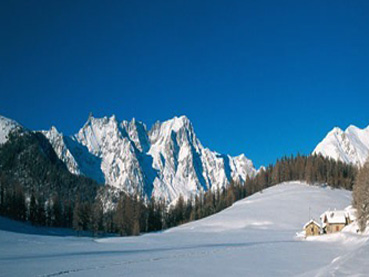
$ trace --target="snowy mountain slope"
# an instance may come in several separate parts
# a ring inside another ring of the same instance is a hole
[[[83,174],[103,183],[108,184],[130,193],[138,192],[149,197],[153,195],[157,198],[165,199],[169,202],[173,201],[182,195],[187,199],[203,191],[219,188],[226,186],[232,178],[241,182],[245,181],[247,176],[252,177],[256,174],[252,162],[243,155],[234,158],[227,155],[222,155],[203,147],[196,135],[192,125],[186,116],[176,117],[163,123],[158,122],[148,131],[144,124],[136,120],[118,122],[115,116],[100,118],[95,118],[91,115],[77,134],[71,137],[65,137],[54,130],[43,132],[49,139],[60,159],[65,163],[70,171],[75,174]]]
[[[8,138],[9,133],[13,131],[14,130],[23,128],[20,124],[13,120],[0,115],[0,145],[6,142]]]
[[[53,147],[54,150],[58,156],[59,157],[63,157],[64,162],[71,173],[79,175],[81,172],[78,164],[66,145],[63,134],[59,133],[57,129],[53,126],[52,126],[50,130],[46,131],[41,131],[41,132],[49,141]]]
[[[344,240],[336,239],[331,241],[328,234],[323,241],[295,239],[295,235],[309,219],[309,206],[313,218],[318,219],[321,212],[329,208],[342,209],[351,203],[351,192],[327,187],[310,186],[297,182],[289,182],[272,187],[236,203],[229,208],[210,217],[174,228],[161,233],[146,234],[138,237],[106,238],[95,240],[91,238],[61,237],[20,233],[0,230],[0,276],[119,276],[123,274],[129,276],[225,276],[330,276],[329,272],[340,273],[334,276],[352,276],[359,273],[365,274],[367,266],[367,243],[362,243],[363,238],[359,238],[359,244],[355,235],[348,237]],[[347,267],[336,267],[343,257],[347,257]],[[357,261],[361,266],[355,267]]]
[[[313,152],[317,154],[322,154],[323,156],[332,158],[346,163],[350,163],[357,166],[362,166],[365,162],[369,155],[369,125],[366,129],[361,129],[355,126],[351,125],[344,131],[337,127],[330,131],[324,139],[317,146]]]
[[[91,154],[101,159],[101,170],[104,175],[106,183],[124,190],[130,193],[149,193],[152,191],[150,180],[144,171],[140,152],[130,137],[127,128],[127,121],[119,124],[115,117],[93,118],[91,115],[88,120],[81,130],[74,136],[75,140],[87,148]]]
[[[100,183],[104,183],[104,176],[100,168],[101,160],[97,157],[89,152],[85,146],[76,141],[74,137],[69,137],[65,136],[61,133],[53,126],[50,130],[41,132],[49,141],[57,155],[64,163],[67,167],[70,172],[77,175],[84,174],[82,175],[88,176]]]

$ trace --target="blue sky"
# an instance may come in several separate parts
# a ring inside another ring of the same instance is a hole
[[[369,123],[369,1],[99,1],[4,1],[0,2],[0,114],[15,119],[30,129],[48,129],[52,124],[65,134],[75,133],[85,122],[91,110],[96,117],[114,114],[121,120],[135,117],[150,126],[157,120],[165,120],[177,115],[186,114],[193,123],[196,133],[204,145],[216,151],[233,155],[244,153],[258,165],[272,163],[279,157],[293,153],[309,153],[333,126],[345,128],[350,124],[365,128]]]

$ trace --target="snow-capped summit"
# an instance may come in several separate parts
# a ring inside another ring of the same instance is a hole
[[[135,119],[128,121],[118,121],[116,116],[97,118],[90,114],[85,124],[75,135],[65,136],[53,126],[49,130],[40,132],[49,140],[59,158],[63,161],[70,172],[74,174],[87,176],[102,184],[108,184],[118,189],[132,194],[137,193],[149,197],[154,196],[158,199],[164,199],[169,203],[174,202],[181,194],[186,200],[210,189],[224,188],[233,179],[244,183],[246,178],[255,176],[256,172],[251,161],[243,155],[235,157],[220,154],[204,147],[196,135],[192,124],[186,116],[181,116],[162,122],[156,122],[149,131],[145,124]],[[19,125],[11,120],[0,116],[0,142],[4,141],[9,131]]]
[[[126,130],[128,137],[132,140],[139,151],[144,152],[148,151],[150,144],[147,132],[147,129],[145,124],[133,118],[131,121],[132,122],[124,121],[121,123],[123,131],[124,130]]]
[[[22,127],[20,124],[13,120],[0,115],[0,145],[4,143],[8,140],[8,136],[10,132],[17,129],[21,129]]]
[[[119,123],[115,116],[100,118],[95,118],[90,114],[88,121],[76,135],[71,138],[86,148],[90,154],[100,160],[100,167],[105,183],[128,192],[140,192],[148,196],[153,196],[172,202],[181,195],[187,199],[209,189],[221,188],[227,185],[232,178],[241,182],[245,181],[247,176],[253,177],[256,172],[251,161],[243,155],[233,158],[229,156],[219,154],[203,147],[196,135],[192,124],[186,116],[181,116],[162,122],[156,122],[149,131],[145,124],[135,119],[128,121],[123,121]],[[77,158],[79,164],[83,164],[83,159]],[[95,177],[90,174],[86,174],[86,170],[80,171],[88,176]]]
[[[351,124],[345,131],[337,127],[333,128],[321,142],[317,146],[313,152],[317,154],[322,154],[323,156],[333,158],[333,159],[358,166],[362,166],[365,162],[369,155],[369,126],[363,129],[361,129]]]

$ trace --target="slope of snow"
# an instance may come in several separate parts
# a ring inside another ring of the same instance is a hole
[[[229,208],[217,214],[199,221],[187,224],[162,232],[143,235],[139,237],[93,239],[89,238],[63,237],[53,237],[45,235],[25,234],[8,231],[0,231],[0,276],[174,276],[295,276],[299,275],[310,276],[330,276],[333,271],[337,276],[352,275],[362,273],[365,277],[369,247],[363,236],[345,234],[338,234],[337,238],[325,236],[322,241],[296,239],[295,235],[309,219],[309,206],[313,218],[318,219],[322,211],[331,208],[342,209],[351,203],[351,192],[323,187],[309,186],[303,183],[292,182],[278,185],[240,201]]]
[[[222,155],[203,147],[196,135],[190,120],[186,116],[175,117],[162,123],[158,122],[148,131],[144,123],[136,120],[118,122],[115,116],[100,118],[94,118],[91,114],[86,123],[77,134],[71,137],[65,137],[53,128],[49,131],[43,131],[58,155],[72,173],[86,175],[102,183],[108,184],[118,189],[131,193],[138,192],[149,197],[154,196],[158,199],[166,199],[169,203],[176,200],[181,195],[187,199],[209,189],[215,189],[225,187],[232,178],[241,182],[245,181],[247,176],[251,177],[255,176],[256,172],[251,161],[243,155],[234,158],[227,155]]]
[[[5,143],[8,139],[8,136],[10,132],[16,129],[22,128],[22,126],[18,123],[16,121],[12,120],[0,115],[0,145]]]
[[[313,152],[317,154],[322,154],[323,156],[332,158],[346,163],[350,163],[357,166],[362,166],[365,162],[369,155],[369,125],[366,129],[361,129],[355,126],[351,125],[344,131],[336,127],[331,131],[327,135],[317,146]]]

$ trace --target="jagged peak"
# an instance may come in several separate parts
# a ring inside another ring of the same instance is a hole
[[[98,118],[99,117],[94,117],[92,113],[90,113],[86,122],[83,126],[82,128],[85,128],[91,125],[98,124],[106,124],[113,123],[114,125],[118,125],[118,121],[116,116],[117,115],[113,114],[109,117],[106,116]]]
[[[326,136],[316,147],[312,153],[321,154],[326,157],[328,157],[348,163],[360,166],[364,163],[368,156],[369,152],[369,129],[362,129],[356,126],[351,124],[344,131],[337,127],[333,128]]]
[[[53,134],[62,135],[62,133],[60,133],[54,125],[53,126],[52,125],[49,131],[49,132]]]
[[[0,116],[0,124],[3,125],[12,125],[16,126],[21,127],[21,126],[18,122],[14,120],[1,115]]]
[[[134,126],[136,128],[139,126],[143,127],[146,131],[146,125],[141,121],[140,121],[133,117],[131,121],[129,123],[130,126]]]
[[[244,160],[242,159],[247,159],[247,158],[243,152],[242,154],[235,156],[234,156],[231,158],[237,159]]]
[[[332,129],[328,134],[339,134],[353,132],[361,131],[365,130],[369,130],[369,125],[365,128],[363,128],[363,129],[356,126],[356,125],[351,124],[344,130],[337,126]]]
[[[351,124],[344,130],[339,127],[335,127],[327,134],[326,138],[330,137],[331,136],[344,136],[348,134],[356,134],[365,131],[369,131],[369,126],[363,129],[356,126],[352,124]]]
[[[23,127],[17,122],[13,120],[6,117],[0,115],[0,144],[2,144],[6,142],[8,138],[9,133],[15,130],[23,129]]]
[[[95,117],[94,117],[92,112],[90,112],[88,116],[87,120],[83,126],[83,128],[84,128],[91,124],[95,119]]]
[[[117,123],[117,118],[115,114],[112,114],[109,119],[109,121],[116,121]]]
[[[189,129],[192,131],[193,131],[192,122],[191,124],[190,120],[184,115],[180,116],[176,116],[173,118],[163,122],[161,125],[165,128],[167,128],[171,130],[171,131],[178,132],[181,128]]]
[[[192,124],[190,120],[189,120],[187,116],[183,115],[179,116],[175,116],[173,119],[175,123],[176,124],[180,125],[187,126]]]
[[[345,132],[339,127],[334,127],[328,134],[328,135],[333,134],[341,134]]]

